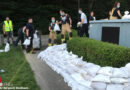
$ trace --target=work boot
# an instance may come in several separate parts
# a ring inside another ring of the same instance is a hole
[[[51,42],[50,44],[49,42],[48,47],[52,46]]]
[[[61,39],[61,43],[65,43],[65,39]]]
[[[32,54],[36,54],[36,51],[35,53],[33,48],[29,53]]]

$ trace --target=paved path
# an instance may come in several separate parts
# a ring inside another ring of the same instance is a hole
[[[69,88],[68,86],[64,81],[62,77],[52,70],[46,63],[42,61],[37,59],[37,56],[40,51],[36,51],[38,52],[35,54],[30,55],[32,54],[26,54],[26,52],[24,52],[25,55],[27,60],[29,63],[33,71],[34,71],[35,77],[36,80],[41,89],[42,90],[71,90],[70,86]],[[42,36],[42,42],[43,42],[42,44],[44,48],[43,47],[43,51],[47,45],[48,37],[49,36]]]

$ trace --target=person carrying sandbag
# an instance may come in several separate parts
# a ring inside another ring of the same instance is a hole
[[[57,23],[56,22],[55,17],[52,17],[51,20],[51,24],[50,22],[49,28],[50,34],[49,35],[48,46],[56,45],[57,41],[57,33],[54,29]],[[53,39],[53,43],[52,41]]]
[[[30,45],[27,46],[26,52],[32,54],[36,53],[33,51],[33,36],[35,31],[34,28],[33,24],[33,20],[34,19],[30,18],[29,17],[28,22],[26,25],[26,35],[27,39],[31,40],[30,41]]]
[[[114,6],[111,12],[110,20],[121,19],[122,17],[120,10],[120,2],[115,2]]]
[[[22,49],[26,49],[25,48],[24,44],[23,46],[25,33],[26,27],[27,26],[22,26],[24,27],[19,28],[18,32],[18,36],[16,40],[15,42],[14,40],[14,47],[17,47],[19,42],[20,40],[21,42]]]

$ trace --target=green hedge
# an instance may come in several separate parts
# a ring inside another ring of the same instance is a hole
[[[57,36],[57,43],[60,44],[61,44],[61,34],[60,32]],[[77,32],[76,30],[72,29],[73,38],[78,37]],[[66,37],[65,35],[67,41],[68,40],[69,40],[67,31],[66,33]]]
[[[78,38],[73,38],[73,39],[67,42],[67,45],[68,51],[72,51],[72,52],[80,57],[83,56],[83,59],[88,62],[90,62],[103,66],[107,66],[120,67],[125,66],[129,61],[130,63],[130,49],[128,48],[123,47],[118,45],[108,43],[95,40],[86,38],[80,38],[76,37]]]

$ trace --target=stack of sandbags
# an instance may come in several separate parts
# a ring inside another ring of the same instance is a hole
[[[71,52],[68,52],[67,49],[66,44],[61,44],[63,45],[58,45],[50,47],[49,47],[45,50],[41,52],[38,56],[38,58],[42,59],[44,61],[55,71],[59,74],[64,77],[64,81],[69,84],[67,85],[73,88],[71,89],[73,90],[130,90],[130,64],[128,64],[124,67],[119,68],[115,68],[106,66],[107,67],[102,67],[98,65],[95,65],[95,64],[83,61],[83,57],[79,57]]]

